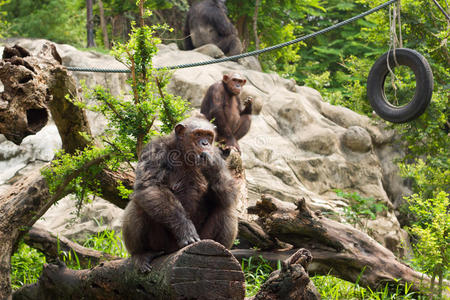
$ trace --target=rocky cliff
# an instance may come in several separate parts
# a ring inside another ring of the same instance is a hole
[[[336,195],[336,188],[348,192],[355,192],[364,197],[372,197],[388,208],[375,219],[364,220],[362,227],[380,243],[397,252],[401,252],[402,240],[405,236],[395,214],[395,206],[408,190],[397,175],[393,160],[398,154],[395,135],[369,119],[343,107],[334,106],[324,102],[316,90],[296,84],[275,74],[267,74],[235,62],[227,62],[218,64],[175,70],[173,74],[170,91],[190,101],[194,107],[198,107],[208,87],[222,78],[223,73],[234,71],[242,73],[247,80],[243,96],[252,96],[255,100],[255,110],[250,131],[240,142],[248,189],[248,203],[253,204],[263,194],[270,194],[281,200],[292,202],[304,197],[311,208],[332,215],[344,223],[343,212],[349,200]],[[52,159],[53,150],[59,148],[61,143],[54,125],[49,124],[36,135],[27,137],[19,147],[0,137],[0,191],[22,174]],[[98,220],[103,217],[104,225],[112,224],[117,230],[120,225],[117,208],[108,203],[99,201],[87,207],[83,213],[84,217],[68,228],[67,223],[72,206],[70,200],[63,200],[59,205],[51,209],[41,222],[49,228],[72,237],[79,237],[94,227],[94,217]],[[67,45],[56,45],[65,66],[73,66],[112,68],[124,67],[109,56],[91,52],[84,52]],[[156,67],[210,60],[212,55],[216,58],[218,49],[211,46],[201,51],[179,51],[174,44],[160,47],[160,51],[154,60]],[[73,72],[76,79],[85,81],[88,86],[100,84],[110,88],[115,95],[127,90],[124,74]],[[39,49],[44,41],[19,39],[11,42],[17,43],[33,52]],[[105,121],[91,113],[89,117],[95,133],[101,132]]]

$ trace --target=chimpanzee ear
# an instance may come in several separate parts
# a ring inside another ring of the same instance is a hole
[[[224,74],[223,76],[223,80],[224,82],[228,82],[230,78],[227,74]]]
[[[176,136],[181,136],[183,135],[186,128],[184,124],[180,123],[176,125],[175,130]]]

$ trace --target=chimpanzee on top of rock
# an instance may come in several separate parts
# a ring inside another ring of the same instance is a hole
[[[230,249],[237,234],[237,226],[236,205],[237,191],[236,184],[220,154],[220,150],[214,146],[215,133],[214,126],[203,117],[190,117],[176,125],[174,132],[168,136],[153,140],[144,148],[136,170],[136,180],[131,200],[125,209],[123,223],[123,235],[125,244],[136,266],[143,272],[150,270],[150,263],[153,258],[164,253],[169,253],[202,239],[213,239]]]
[[[185,50],[191,50],[206,44],[211,43],[216,45],[228,56],[236,55],[242,53],[242,45],[237,35],[237,31],[230,21],[227,16],[227,10],[225,4],[225,0],[205,0],[196,3],[191,7],[187,15],[184,30],[184,34],[187,38],[185,40]]]
[[[212,120],[217,128],[217,141],[225,145],[225,150],[235,147],[240,153],[240,148],[237,141],[243,137],[250,129],[252,108],[252,100],[249,96],[244,102],[244,107],[242,107],[239,95],[246,81],[239,73],[232,73],[223,75],[223,79],[210,86],[201,104],[201,112],[205,115],[208,120]]]

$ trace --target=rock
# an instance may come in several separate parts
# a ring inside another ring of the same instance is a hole
[[[100,198],[98,198],[91,203],[85,204],[80,212],[79,218],[76,214],[75,198],[72,196],[67,196],[59,201],[49,209],[43,217],[35,223],[37,226],[42,226],[48,230],[62,235],[68,238],[82,243],[86,240],[88,236],[107,229],[113,230],[117,233],[121,232],[122,215],[123,210]]]
[[[368,132],[363,128],[359,126],[350,126],[345,132],[342,137],[342,141],[344,145],[352,151],[364,153],[370,150],[372,146],[371,138]]]
[[[262,72],[262,68],[257,57],[253,56],[249,56],[247,57],[246,57],[238,59],[238,63],[245,67],[246,68],[251,70],[255,70],[261,72]]]
[[[225,55],[221,49],[217,46],[214,44],[208,44],[204,45],[195,49],[194,51],[204,54],[213,58],[220,58],[225,57]]]

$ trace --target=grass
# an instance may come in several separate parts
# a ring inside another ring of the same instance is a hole
[[[43,269],[43,265],[46,261],[45,256],[37,250],[30,247],[23,242],[21,242],[18,247],[16,253],[12,256],[11,261],[12,268],[11,275],[11,285],[14,290],[19,288],[24,285],[33,283],[37,281]]]
[[[323,299],[336,300],[340,299],[357,300],[374,300],[415,299],[419,300],[426,299],[422,296],[410,291],[410,286],[404,286],[400,284],[390,285],[387,284],[382,288],[376,291],[374,291],[369,288],[365,288],[356,283],[352,283],[329,275],[323,276],[316,275],[311,278],[317,288]]]
[[[268,278],[273,269],[270,265],[267,260],[265,260],[261,255],[257,257],[251,257],[247,259],[243,259],[241,265],[243,271],[245,276],[246,286],[246,296],[249,297],[254,296],[258,292],[262,285]],[[280,268],[280,265],[277,266]]]

